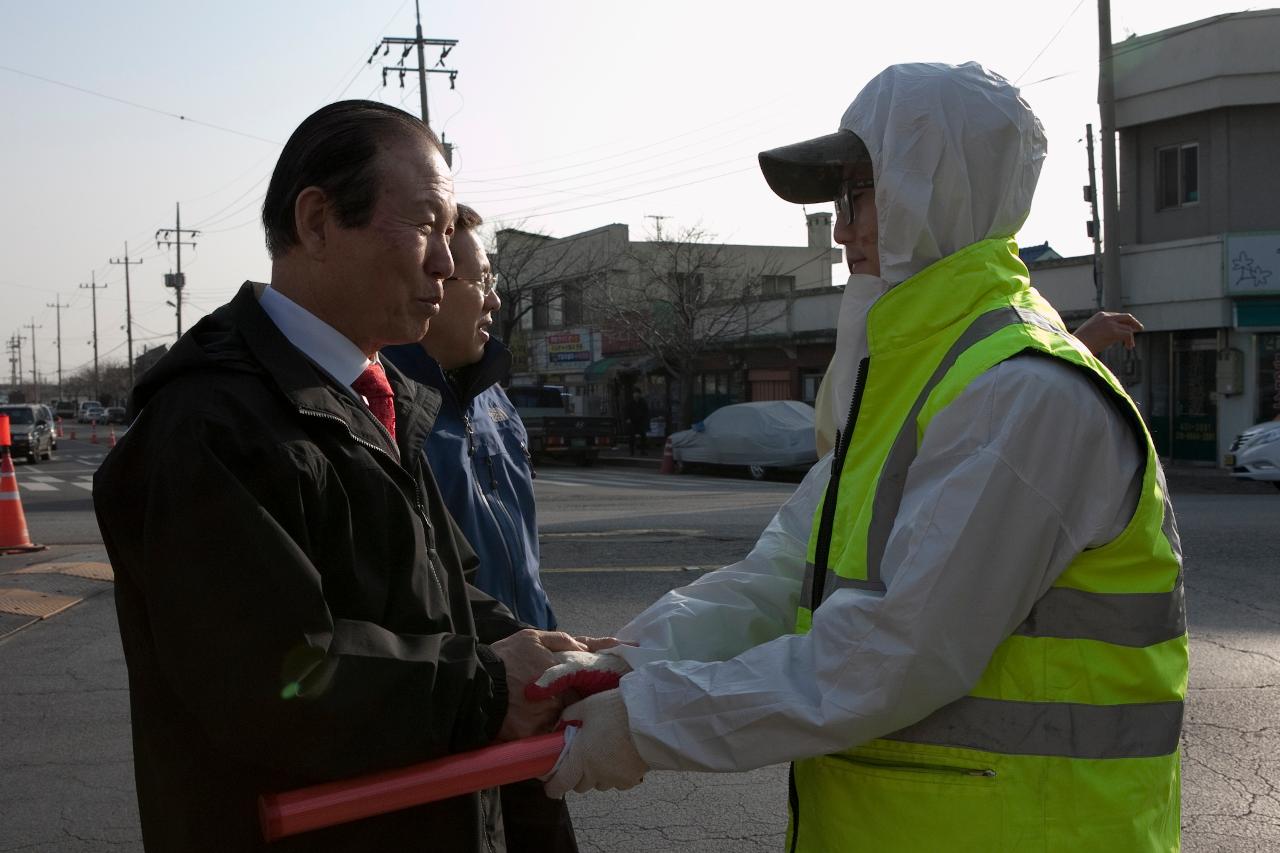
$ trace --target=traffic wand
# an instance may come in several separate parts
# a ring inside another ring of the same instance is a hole
[[[406,767],[259,797],[259,813],[264,839],[269,842],[293,835],[546,775],[552,771],[565,744],[565,732],[561,731],[499,744]]]

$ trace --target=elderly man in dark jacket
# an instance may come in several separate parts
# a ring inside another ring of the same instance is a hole
[[[439,407],[439,397],[378,360],[379,347],[421,339],[453,268],[447,245],[454,217],[452,186],[435,136],[411,115],[372,102],[342,102],[308,117],[285,145],[262,211],[273,262],[271,286],[246,284],[232,301],[198,323],[142,381],[132,397],[138,419],[95,476],[95,506],[116,577],[117,608],[130,682],[136,778],[145,847],[151,851],[240,851],[264,849],[255,803],[261,794],[420,761],[549,729],[559,710],[557,702],[529,703],[522,688],[555,661],[551,652],[586,647],[564,635],[526,629],[507,609],[469,584],[477,561],[447,512],[419,451]],[[270,850],[343,851],[500,851],[504,846],[497,792],[487,791],[284,840]]]

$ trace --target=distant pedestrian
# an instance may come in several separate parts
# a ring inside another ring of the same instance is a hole
[[[639,451],[642,455],[646,450],[646,438],[649,426],[650,413],[648,405],[639,387],[633,387],[630,399],[626,407],[626,416],[628,427],[628,442],[630,454],[636,455],[638,446]]]

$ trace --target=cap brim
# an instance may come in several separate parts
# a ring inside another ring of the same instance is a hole
[[[846,173],[846,167],[860,163],[870,164],[870,156],[865,145],[857,135],[846,129],[835,133],[762,152],[758,156],[760,167],[769,186],[778,196],[791,203],[806,204],[830,201],[835,198]]]

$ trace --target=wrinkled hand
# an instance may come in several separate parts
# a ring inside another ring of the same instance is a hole
[[[617,655],[588,652],[569,651],[555,653],[558,663],[547,670],[537,680],[526,687],[525,697],[532,700],[551,698],[572,691],[572,701],[617,687],[620,679],[630,668],[626,661]]]
[[[592,790],[626,790],[641,783],[648,766],[637,751],[629,731],[629,718],[619,690],[610,690],[589,697],[565,709],[562,718],[566,721],[581,721],[581,727],[570,742],[555,771],[543,787],[548,797],[561,798],[570,789],[582,794]]]
[[[531,701],[526,696],[526,688],[548,669],[558,664],[555,652],[579,651],[584,653],[587,648],[566,633],[524,629],[492,644],[490,648],[502,660],[506,670],[508,697],[508,710],[497,736],[499,740],[513,740],[547,732],[553,728],[565,701],[560,697]]]
[[[1129,313],[1115,313],[1102,311],[1095,314],[1079,327],[1074,334],[1096,357],[1113,344],[1123,342],[1126,349],[1133,349],[1135,345],[1134,333],[1144,330],[1144,325]]]
[[[594,637],[575,635],[574,639],[586,646],[587,650],[593,652],[598,652],[608,648],[624,644],[615,637]]]

